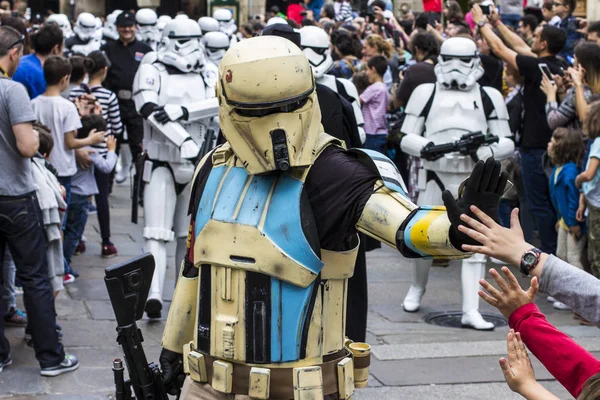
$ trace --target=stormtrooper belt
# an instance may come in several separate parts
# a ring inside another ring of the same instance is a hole
[[[351,353],[345,349],[324,357],[324,364],[303,367],[273,368],[263,368],[259,366],[252,366],[220,360],[208,355],[193,351],[188,352],[187,344],[184,353],[184,362],[187,366],[186,370],[193,381],[200,383],[208,383],[216,390],[223,393],[229,393],[241,395],[247,395],[253,398],[263,399],[295,399],[294,387],[299,386],[294,379],[294,374],[301,374],[305,371],[308,375],[317,372],[319,368],[322,379],[322,392],[324,396],[335,394],[345,391],[344,382],[340,382],[340,366],[353,359]],[[367,368],[370,361],[366,358],[354,360],[362,365],[354,365],[354,368]],[[319,380],[310,379],[311,383]],[[352,368],[353,364],[349,363],[348,367]],[[260,394],[256,393],[258,387]]]

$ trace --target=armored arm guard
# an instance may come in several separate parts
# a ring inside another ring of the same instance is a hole
[[[425,129],[425,123],[427,115],[424,115],[429,100],[434,93],[435,84],[421,84],[413,91],[405,109],[405,118],[400,132],[405,135],[400,142],[400,146],[403,152],[416,157],[420,157],[422,150],[430,141],[421,135]]]
[[[358,155],[358,159],[379,175],[381,179],[376,182],[373,193],[367,202],[357,225],[358,230],[399,250],[404,257],[411,258],[421,258],[428,257],[448,259],[465,258],[470,255],[452,246],[449,237],[451,224],[446,213],[445,207],[418,207],[409,200],[405,186],[399,173],[392,161],[379,153],[369,150],[353,148],[352,152]]]
[[[500,92],[494,88],[485,86],[481,88],[486,92],[494,107],[493,112],[489,115],[487,120],[488,128],[488,133],[499,138],[499,142],[482,148],[478,152],[479,159],[484,159],[493,155],[495,159],[502,160],[511,157],[514,153],[514,141],[510,139],[511,133],[509,123],[509,115],[503,98]]]

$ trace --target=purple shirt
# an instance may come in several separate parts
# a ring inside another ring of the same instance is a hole
[[[360,97],[363,103],[362,109],[364,120],[364,129],[367,134],[387,134],[386,116],[387,106],[389,99],[389,94],[386,85],[382,82],[377,82],[372,84],[364,91]]]

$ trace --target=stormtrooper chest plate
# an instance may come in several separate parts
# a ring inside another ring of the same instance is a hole
[[[187,74],[170,74],[165,71],[161,75],[161,87],[159,97],[159,105],[172,104],[179,104],[183,106],[202,100],[206,99],[206,89],[203,78],[200,74],[191,73]]]
[[[486,134],[487,130],[487,123],[480,92],[478,86],[475,87],[469,91],[447,90],[442,90],[438,89],[435,93],[431,108],[425,124],[425,131],[424,136],[430,139],[437,144],[442,144],[457,140],[465,133],[481,131]]]

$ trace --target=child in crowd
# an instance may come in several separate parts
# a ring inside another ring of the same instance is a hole
[[[556,256],[572,265],[582,269],[581,257],[585,248],[584,223],[577,221],[576,216],[579,203],[579,191],[574,183],[580,171],[579,167],[585,151],[582,135],[576,131],[570,131],[565,128],[558,128],[554,132],[548,147],[548,154],[554,165],[549,183],[551,200],[559,218],[556,227],[558,235]],[[560,302],[554,300],[553,305],[554,309],[567,310],[571,308]]]
[[[367,62],[367,75],[370,84],[364,92],[360,96],[360,100],[364,117],[364,128],[367,135],[365,144],[365,148],[377,151],[384,154],[386,147],[388,130],[386,118],[387,106],[389,102],[389,93],[387,88],[383,81],[383,77],[388,67],[386,58],[382,56],[374,56]]]
[[[71,57],[70,56],[69,61],[72,67],[69,84],[66,90],[61,93],[61,96],[66,99],[69,99],[69,95],[72,90],[80,86],[83,82],[86,76],[86,71],[84,66],[84,62],[85,58],[81,56],[75,55]]]
[[[75,149],[96,144],[104,141],[104,132],[95,132],[84,139],[76,139],[76,130],[82,126],[77,109],[73,103],[61,97],[61,93],[68,87],[72,68],[70,63],[66,58],[58,56],[51,56],[44,62],[44,75],[47,87],[45,92],[32,101],[32,107],[37,120],[51,129],[55,147],[50,155],[50,161],[57,170],[59,183],[65,187],[67,208],[70,203],[71,181],[72,176],[78,171],[75,159]],[[65,273],[77,276],[77,272],[65,264]]]
[[[85,70],[88,74],[89,80],[87,84],[83,84],[72,90],[69,96],[70,100],[74,101],[85,96],[92,96],[100,103],[102,115],[106,123],[106,136],[115,135],[121,135],[123,131],[118,100],[116,94],[102,86],[107,75],[110,63],[105,54],[99,50],[91,53],[84,60]],[[111,188],[111,171],[106,173],[96,168],[95,175],[98,193],[95,197],[97,209],[97,216],[101,233],[102,243],[101,255],[105,258],[117,256],[117,249],[110,239],[110,218],[109,195]],[[95,152],[102,156],[107,154],[106,144],[102,142],[93,147]],[[83,252],[85,246],[79,245],[79,252]]]
[[[88,169],[78,169],[71,182],[71,200],[68,210],[63,252],[66,262],[70,264],[74,252],[84,232],[88,217],[88,211],[89,197],[98,194],[98,188],[94,174],[96,168],[107,174],[115,167],[117,159],[116,151],[116,139],[112,136],[108,136],[106,140],[107,152],[105,156],[95,153],[89,154],[94,164]],[[103,134],[106,127],[106,123],[101,115],[90,115],[82,117],[82,126],[78,132],[78,140],[84,140],[94,133],[99,132]]]
[[[600,164],[600,100],[591,104],[586,120],[584,123],[584,129],[588,137],[592,142],[590,149],[589,156],[585,171],[578,175],[576,179],[576,185],[583,189],[577,214],[578,221],[583,221],[586,207],[588,211],[588,255],[591,271],[595,277],[600,279],[600,171],[598,168]]]

